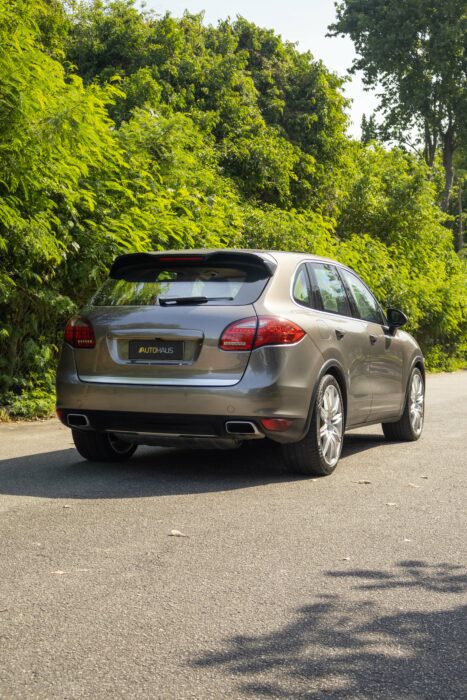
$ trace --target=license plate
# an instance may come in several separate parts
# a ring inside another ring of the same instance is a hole
[[[184,343],[180,341],[141,340],[130,340],[129,345],[129,360],[172,361],[183,360],[184,352]]]

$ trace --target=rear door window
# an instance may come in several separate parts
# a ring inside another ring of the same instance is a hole
[[[331,313],[347,316],[351,316],[351,310],[345,288],[335,266],[325,263],[311,263],[310,268],[314,276],[316,286],[321,303],[322,310]]]
[[[171,265],[167,267],[130,269],[123,279],[108,279],[93,297],[91,306],[138,306],[157,305],[161,306],[174,303],[200,303],[210,305],[241,305],[253,303],[261,294],[265,287],[269,277],[257,269],[239,266],[179,265]]]
[[[340,271],[343,278],[351,293],[358,315],[360,319],[380,324],[384,324],[384,318],[382,312],[378,303],[364,283],[355,275],[349,271],[341,269]]]
[[[295,275],[292,292],[293,299],[299,304],[304,306],[311,307],[312,305],[312,292],[309,277],[304,263],[298,269]]]

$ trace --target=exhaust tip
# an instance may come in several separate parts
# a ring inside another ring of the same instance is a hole
[[[251,435],[259,436],[263,437],[263,435],[254,423],[250,421],[227,421],[225,424],[225,428],[227,433],[234,435],[246,436]]]
[[[90,426],[89,420],[87,416],[83,414],[71,413],[67,415],[67,422],[68,426],[81,428]]]

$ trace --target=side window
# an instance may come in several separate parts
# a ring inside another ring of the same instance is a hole
[[[307,271],[304,264],[299,267],[296,273],[293,286],[293,299],[300,304],[309,307],[311,306],[311,289]]]
[[[343,284],[334,266],[328,264],[318,263],[314,263],[311,265],[315,278],[317,287],[321,298],[323,310],[329,312],[347,316],[351,316],[351,312],[346,292]]]
[[[341,270],[341,273],[352,294],[358,314],[361,319],[379,324],[383,324],[384,320],[378,303],[362,281],[355,275],[345,270]]]

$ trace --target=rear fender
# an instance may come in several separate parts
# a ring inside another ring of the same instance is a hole
[[[307,417],[303,432],[300,439],[303,439],[308,432],[310,428],[312,417],[317,395],[319,384],[323,376],[330,374],[334,376],[337,380],[341,389],[344,405],[344,432],[347,414],[347,386],[345,378],[345,373],[342,365],[336,359],[330,359],[324,363],[319,373],[312,391]]]
[[[405,390],[405,397],[402,411],[399,418],[402,416],[405,410],[409,396],[410,387],[409,386],[409,382],[413,369],[418,365],[422,374],[424,387],[424,391],[426,390],[425,371],[424,361],[422,355],[416,355],[411,362],[410,367],[407,378],[407,382]]]

